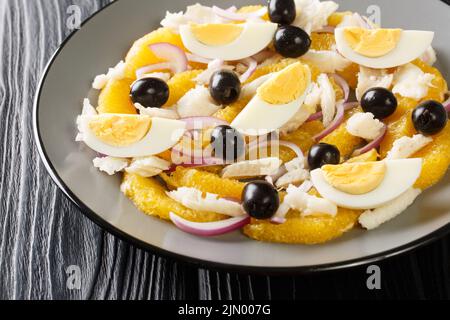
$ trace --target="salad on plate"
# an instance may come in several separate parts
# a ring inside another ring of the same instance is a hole
[[[78,134],[76,139],[98,153],[92,164],[107,175],[123,175],[121,190],[143,213],[169,221],[181,230],[199,236],[217,236],[238,230],[254,240],[298,244],[316,244],[328,242],[355,228],[376,229],[405,211],[423,191],[438,183],[444,176],[450,164],[450,137],[448,88],[446,80],[434,65],[437,55],[432,45],[435,32],[383,28],[358,13],[339,11],[339,5],[333,1],[305,0],[270,0],[267,5],[222,8],[195,4],[180,12],[167,12],[159,28],[135,41],[124,60],[93,80],[92,88],[99,91],[98,101],[84,100],[82,112],[77,119]]]

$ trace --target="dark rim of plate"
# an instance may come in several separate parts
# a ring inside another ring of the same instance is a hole
[[[39,154],[47,171],[55,183],[63,192],[81,211],[87,217],[102,228],[123,240],[145,250],[156,253],[173,260],[180,260],[199,267],[204,267],[224,271],[270,275],[297,274],[302,274],[343,269],[360,266],[378,261],[398,255],[416,249],[432,242],[444,236],[450,232],[450,223],[426,236],[399,247],[372,255],[361,258],[333,263],[307,266],[291,267],[261,267],[221,263],[204,260],[178,254],[149,244],[136,238],[129,234],[122,231],[99,216],[79,199],[64,182],[55,169],[48,156],[40,134],[38,114],[38,110],[40,103],[40,98],[43,85],[54,62],[67,43],[78,30],[74,30],[62,43],[50,59],[40,80],[34,101],[33,108],[33,132]],[[118,1],[113,1],[93,14],[83,22],[82,27],[98,14]]]

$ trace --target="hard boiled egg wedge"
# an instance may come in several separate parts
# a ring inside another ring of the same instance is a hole
[[[82,115],[78,117],[77,123],[82,139],[89,147],[95,151],[108,156],[128,158],[148,156],[158,154],[169,149],[178,142],[185,132],[185,123],[181,121],[176,120],[139,115],[111,114],[102,114],[100,115]]]
[[[251,56],[265,49],[271,42],[277,29],[277,24],[266,22],[248,22],[243,24],[188,24],[180,27],[180,34],[185,47],[194,54],[211,59],[219,59],[227,61],[233,61],[243,59]]]
[[[367,29],[355,27],[336,28],[335,34],[337,49],[344,57],[353,62],[366,67],[377,69],[382,69],[396,67],[410,62],[421,56],[431,46],[434,36],[434,32],[394,29]]]
[[[422,167],[422,159],[418,158],[412,159],[388,160],[374,162],[346,163],[339,165],[327,165],[315,170],[311,171],[311,178],[314,186],[322,197],[336,204],[340,207],[352,209],[372,209],[380,207],[401,195],[414,185],[420,175]]]
[[[256,90],[256,94],[243,110],[239,114],[230,125],[246,135],[255,136],[266,134],[276,130],[280,128],[288,122],[303,106],[305,98],[311,87],[311,72],[308,66],[298,62],[288,66],[279,72],[275,73]]]

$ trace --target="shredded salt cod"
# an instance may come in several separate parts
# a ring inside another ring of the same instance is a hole
[[[193,210],[205,211],[218,213],[234,217],[244,215],[245,213],[242,207],[238,202],[225,199],[221,198],[216,194],[206,193],[205,198],[202,193],[199,189],[185,187],[181,187],[176,190],[166,193],[169,197],[185,206]]]
[[[295,0],[297,15],[295,20],[292,24],[303,29],[309,33],[320,30],[321,29],[328,24],[328,19],[332,13],[336,12],[339,6],[338,4],[332,1],[324,1],[322,2],[318,0]]]
[[[326,74],[322,74],[318,76],[317,82],[321,91],[321,98],[320,102],[323,114],[323,123],[326,128],[332,121],[336,112],[336,94],[328,76]]]
[[[287,189],[287,193],[284,199],[284,209],[286,209],[285,205],[291,209],[300,210],[303,216],[318,215],[326,215],[335,216],[338,210],[337,205],[328,200],[311,195],[303,191],[303,188],[290,185]]]
[[[97,168],[101,171],[106,173],[109,175],[113,175],[124,170],[128,165],[128,160],[123,158],[117,158],[108,156],[106,157],[98,157],[93,160],[93,164],[95,168]]]
[[[215,104],[212,99],[208,89],[205,86],[199,85],[193,89],[189,91],[178,101],[177,105],[177,109],[178,113],[182,118],[198,116],[211,116],[216,112],[222,107]]]
[[[309,171],[305,169],[305,159],[295,158],[294,159],[286,163],[285,166],[287,173],[282,176],[277,180],[275,185],[279,188],[283,188],[292,185],[298,185],[306,180],[310,179],[310,175]]]
[[[321,72],[326,73],[335,73],[338,71],[342,71],[346,68],[351,65],[351,61],[345,58],[336,51],[326,50],[315,50],[311,49],[301,58],[304,60],[313,63]]]
[[[139,175],[143,177],[152,177],[157,175],[170,168],[170,163],[167,161],[162,159],[155,156],[149,156],[147,157],[135,158],[131,163],[126,169],[126,172]]]
[[[274,157],[269,158],[265,158],[256,160],[243,161],[232,164],[224,168],[222,172],[222,177],[225,178],[250,177],[272,175],[278,170],[282,163],[281,159]]]
[[[356,90],[356,97],[358,101],[361,101],[362,96],[370,89],[377,87],[380,87],[388,89],[391,87],[394,79],[394,75],[389,73],[384,69],[373,69],[361,66],[360,67],[360,71],[358,75],[358,82]]]
[[[434,140],[430,137],[426,137],[422,134],[418,134],[411,137],[402,137],[396,140],[393,145],[392,149],[387,153],[386,159],[390,160],[401,159],[405,159],[410,157],[432,142]]]
[[[361,215],[359,219],[359,223],[365,228],[369,230],[374,229],[378,227],[382,224],[394,218],[400,214],[410,206],[420,194],[422,190],[411,188],[403,194],[397,198],[385,205],[376,209],[366,211]]]
[[[357,113],[348,119],[346,126],[347,131],[354,136],[362,138],[368,140],[373,140],[380,136],[384,128],[384,124],[380,121],[374,117],[373,113]]]
[[[411,98],[417,100],[419,100],[427,96],[429,88],[432,86],[432,81],[434,80],[435,76],[431,74],[425,73],[418,67],[413,64],[407,64],[407,65],[400,67],[396,73],[393,82],[394,82],[393,93],[397,93],[405,97]]]
[[[197,3],[196,5],[188,6],[185,13],[182,12],[174,13],[167,12],[165,18],[161,21],[161,25],[170,29],[175,32],[178,32],[180,26],[190,23],[204,24],[211,23],[224,23],[228,21],[214,13],[213,9],[211,7],[203,6]]]
[[[97,76],[94,80],[92,86],[93,89],[99,90],[103,89],[110,80],[120,80],[124,78],[125,76],[125,65],[124,61],[120,61],[114,68],[110,68],[107,73],[108,74],[102,74]]]
[[[86,116],[93,115],[97,115],[97,112],[95,108],[93,107],[88,98],[85,98],[83,101],[83,106],[81,115]],[[76,142],[80,142],[84,141],[84,139],[83,135],[79,129],[78,132],[78,133],[75,139]],[[79,116],[77,119],[77,123],[78,129],[80,124],[79,121]]]
[[[177,112],[174,108],[147,108],[138,103],[134,103],[137,110],[139,110],[139,111],[141,115],[147,115],[151,117],[155,117],[171,119],[175,119],[175,120],[180,118]]]

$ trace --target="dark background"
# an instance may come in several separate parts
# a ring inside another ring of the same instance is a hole
[[[372,298],[376,299],[393,298],[433,298],[450,299],[450,236],[446,237],[415,251],[380,262],[382,290],[367,290],[367,266],[339,271],[296,276],[268,276],[230,273],[205,269],[142,251],[101,229],[85,217],[53,184],[38,156],[32,136],[31,118],[33,98],[44,67],[54,51],[71,32],[66,26],[67,8],[73,4],[81,6],[84,20],[111,1],[103,0],[0,0],[0,246],[0,299],[263,299]],[[67,278],[66,269],[72,265],[80,266],[82,281],[81,290],[69,290],[66,285]]]

